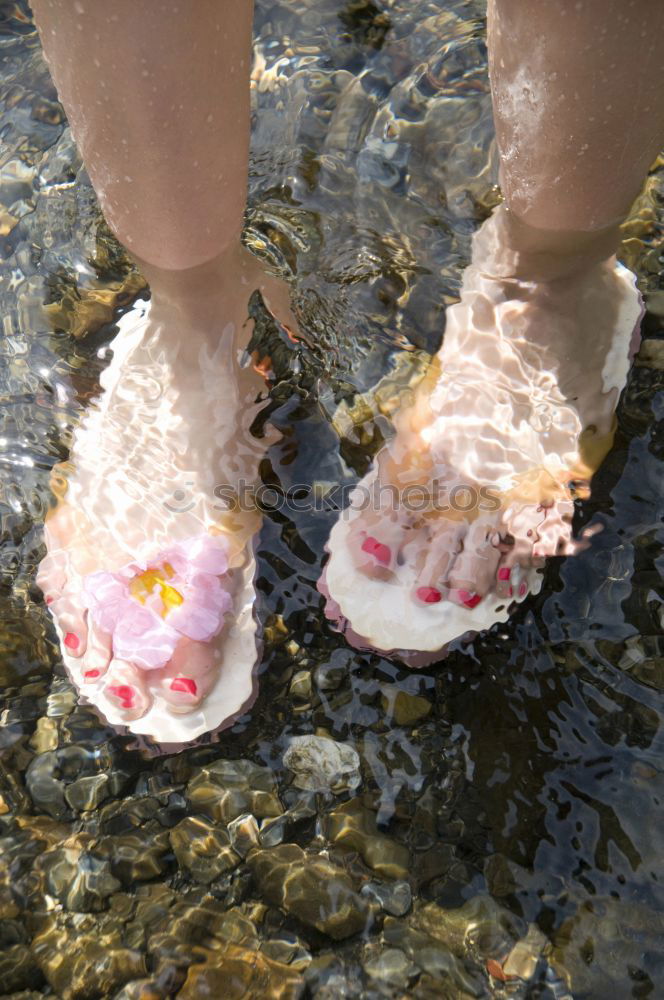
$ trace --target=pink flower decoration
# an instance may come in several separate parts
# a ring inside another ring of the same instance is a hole
[[[115,572],[95,572],[84,577],[82,587],[83,601],[94,624],[111,635],[114,655],[147,670],[162,668],[170,659],[182,636],[199,641],[208,641],[222,630],[225,613],[232,607],[232,597],[220,579],[228,570],[227,545],[223,538],[201,535],[176,544],[160,552],[153,558],[130,563]]]

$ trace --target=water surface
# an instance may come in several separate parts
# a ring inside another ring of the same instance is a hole
[[[656,166],[625,230],[622,258],[637,271],[648,309],[642,349],[619,408],[619,433],[587,502],[578,504],[577,525],[602,524],[590,549],[572,560],[550,560],[543,590],[504,626],[456,648],[444,663],[418,673],[349,649],[324,621],[316,586],[335,504],[307,513],[280,510],[266,517],[258,547],[258,615],[266,637],[258,702],[219,742],[169,757],[151,756],[76,702],[33,576],[40,557],[50,468],[66,457],[73,430],[95,393],[118,315],[146,290],[105,228],[48,76],[26,6],[5,2],[0,13],[0,304],[3,328],[0,340],[0,614],[0,967],[5,995],[81,997],[440,997],[658,997],[664,970],[662,775],[664,432],[662,242],[664,162]],[[388,428],[389,406],[371,390],[386,376],[402,387],[416,375],[423,351],[436,350],[469,253],[471,235],[498,200],[482,5],[473,1],[263,0],[257,8],[254,119],[247,241],[292,281],[306,342],[295,345],[262,320],[257,335],[269,348],[275,374],[264,418],[284,434],[262,466],[266,484],[348,485],[363,474]],[[314,790],[283,761],[292,738],[312,733],[346,744],[348,769],[327,791]],[[509,952],[513,979],[497,974]]]

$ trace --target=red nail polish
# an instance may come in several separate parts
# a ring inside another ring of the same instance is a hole
[[[387,566],[391,560],[391,551],[389,547],[372,536],[368,536],[361,545],[361,550],[371,555],[381,564]]]
[[[521,583],[519,587],[519,596],[522,597],[526,594],[527,590],[527,587],[525,583]]]
[[[100,676],[100,670],[94,669],[90,669],[92,670],[84,671],[84,677],[93,679]]]
[[[464,590],[459,590],[457,593],[459,599],[464,605],[470,609],[472,609],[478,605],[481,600],[481,595]]]
[[[45,600],[46,605],[50,605],[53,601],[54,600],[53,596],[50,596],[50,595],[46,597]]]
[[[424,603],[437,603],[441,601],[442,595],[438,589],[428,586],[420,587],[416,590],[417,598]]]
[[[498,571],[497,577],[499,581],[508,581],[511,576],[511,569],[505,567],[501,567]]]
[[[121,707],[127,709],[134,707],[134,689],[128,685],[113,685],[108,687],[108,692],[118,698],[122,703]]]
[[[197,685],[193,679],[184,677],[178,677],[173,680],[170,686],[171,690],[190,694],[195,696],[197,693]]]
[[[77,650],[80,644],[80,640],[74,633],[68,632],[64,638],[64,645],[73,651]]]

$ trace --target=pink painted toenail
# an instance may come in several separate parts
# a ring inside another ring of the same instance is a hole
[[[134,689],[128,685],[116,685],[107,687],[108,692],[121,700],[123,708],[128,709],[134,707]]]
[[[383,565],[389,565],[391,558],[391,551],[389,547],[372,536],[368,536],[361,545],[361,550],[375,557],[377,562]]]
[[[92,669],[84,672],[84,676],[87,678],[96,678],[100,676],[100,671],[96,669]]]
[[[442,595],[438,589],[428,586],[417,588],[416,594],[417,598],[424,603],[437,603],[441,601]]]
[[[45,599],[45,603],[48,605],[50,605],[53,601],[54,600],[53,596],[47,596]]]
[[[197,685],[193,679],[184,677],[178,677],[173,680],[169,688],[174,691],[187,693],[195,696],[197,692]]]
[[[525,595],[527,591],[527,587],[525,583],[522,583],[519,587],[519,596],[522,596],[521,597]]]
[[[462,604],[471,609],[477,606],[481,600],[481,595],[464,590],[460,590],[456,592],[459,600]]]
[[[497,577],[499,581],[508,581],[511,576],[511,569],[504,567],[498,570]]]
[[[80,644],[80,640],[74,633],[68,632],[64,638],[64,645],[68,648],[74,651],[77,650]]]

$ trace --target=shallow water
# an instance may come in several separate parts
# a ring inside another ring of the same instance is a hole
[[[0,967],[5,995],[26,991],[63,997],[272,996],[355,997],[655,997],[663,994],[662,777],[664,426],[661,257],[664,168],[654,171],[626,229],[623,257],[636,271],[647,302],[646,337],[619,410],[619,434],[576,521],[603,525],[589,550],[572,560],[550,560],[541,594],[525,603],[507,625],[455,649],[445,663],[418,673],[352,650],[325,624],[315,586],[335,509],[267,516],[258,545],[258,615],[266,637],[259,701],[219,742],[170,757],[151,757],[79,704],[62,667],[52,629],[32,577],[42,553],[40,527],[49,502],[48,469],[66,456],[73,429],[95,392],[117,311],[128,306],[142,286],[103,226],[51,86],[25,6],[7,3],[0,14],[2,132],[0,136],[0,268],[1,517]],[[351,484],[363,473],[386,431],[388,407],[370,389],[395,366],[402,385],[417,372],[418,351],[436,348],[468,257],[471,234],[497,200],[481,3],[399,0],[383,5],[335,0],[259,2],[256,21],[255,115],[247,241],[292,280],[307,344],[294,345],[264,322],[257,333],[270,350],[275,376],[265,418],[284,434],[262,468],[266,484]],[[328,791],[315,791],[287,750],[292,737],[314,733],[346,744],[345,768]],[[514,979],[491,976],[511,950]]]

